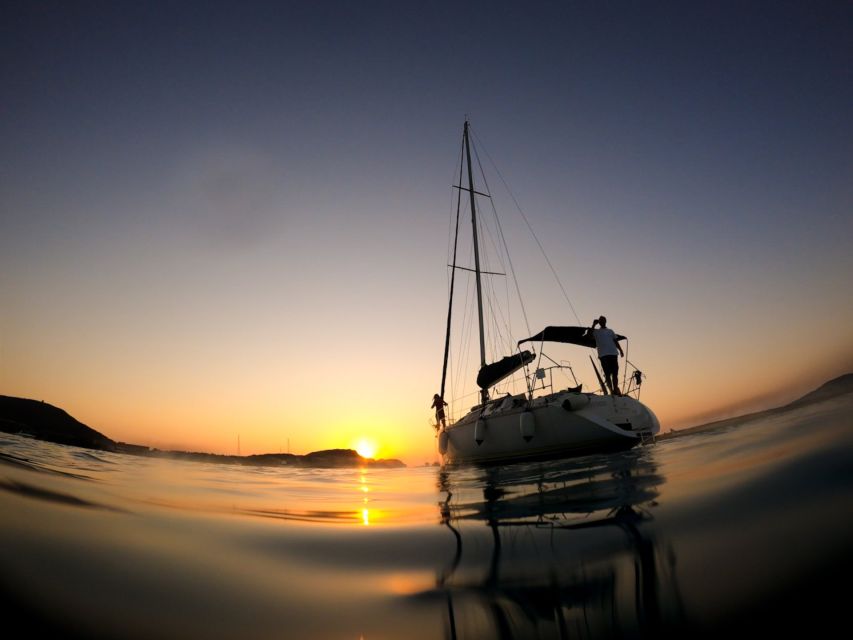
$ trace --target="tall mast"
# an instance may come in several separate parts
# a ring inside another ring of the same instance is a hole
[[[470,203],[472,220],[476,283],[479,327],[480,359],[481,368],[486,365],[485,350],[485,341],[482,297],[481,270],[479,256],[479,249],[476,214],[475,196],[470,148],[469,129],[469,123],[466,118],[464,126],[464,140],[466,152],[469,186]],[[485,403],[489,397],[486,389],[481,389],[481,402]]]

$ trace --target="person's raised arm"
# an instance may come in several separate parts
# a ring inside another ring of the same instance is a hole
[[[584,335],[592,335],[592,333],[599,322],[599,319],[595,318],[597,319],[594,319],[591,325],[586,331]]]

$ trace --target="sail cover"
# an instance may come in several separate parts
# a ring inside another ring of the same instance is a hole
[[[545,341],[567,343],[594,348],[596,344],[592,333],[588,327],[566,326],[548,326],[539,333],[518,342],[519,345],[525,342]],[[616,334],[616,341],[624,340],[625,336]]]
[[[532,361],[536,355],[526,350],[517,354],[505,357],[500,360],[490,364],[484,365],[480,370],[477,377],[477,383],[480,388],[487,389]]]

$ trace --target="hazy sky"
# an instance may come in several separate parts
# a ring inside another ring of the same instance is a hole
[[[741,407],[773,403],[853,368],[853,4],[846,2],[301,2],[5,2],[0,16],[0,393],[46,400],[117,440],[234,453],[239,434],[243,453],[347,447],[363,436],[380,444],[379,454],[418,463],[435,458],[429,403],[439,384],[445,320],[447,243],[451,190],[465,114],[521,204],[585,324],[603,312],[616,330],[631,337],[629,357],[649,375],[642,397],[658,414],[665,430]],[[526,248],[514,257],[533,328],[576,321],[548,272]],[[573,366],[588,379],[588,353],[574,353]]]

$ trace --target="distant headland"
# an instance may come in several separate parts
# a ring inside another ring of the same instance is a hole
[[[165,451],[140,445],[117,442],[75,419],[62,409],[41,401],[0,395],[0,431],[17,434],[56,443],[98,450],[152,457],[161,457],[211,463],[259,466],[284,466],[300,468],[347,468],[360,467],[383,468],[401,468],[407,466],[397,459],[368,459],[349,449],[333,449],[314,452],[303,455],[291,454],[265,454],[241,456],[182,451]]]
[[[757,412],[724,419],[687,428],[667,432],[658,436],[656,440],[665,440],[687,435],[727,428],[748,419],[753,419],[773,415],[850,393],[853,393],[853,373],[847,373],[831,380],[796,400],[781,406]]]

